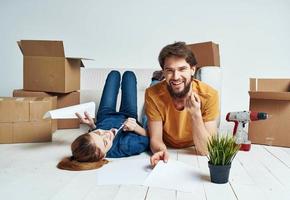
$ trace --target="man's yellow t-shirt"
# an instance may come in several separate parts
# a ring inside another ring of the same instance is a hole
[[[145,96],[145,110],[148,120],[155,121],[162,121],[163,127],[163,140],[167,146],[175,148],[181,148],[188,147],[194,145],[193,140],[193,132],[192,128],[194,125],[191,118],[190,113],[185,109],[181,111],[177,110],[174,106],[172,99],[167,89],[167,83],[163,81],[159,83],[146,89]],[[192,90],[197,93],[201,101],[201,109],[202,117],[204,122],[211,121],[216,119],[219,113],[219,103],[218,92],[214,89],[208,85],[198,80],[194,79],[192,82]]]

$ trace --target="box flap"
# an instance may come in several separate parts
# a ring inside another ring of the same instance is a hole
[[[256,84],[257,79],[255,78],[250,78],[250,91],[257,91],[257,82]]]
[[[65,57],[68,59],[76,59],[87,60],[94,61],[94,59],[81,57]]]
[[[23,55],[24,55],[23,50],[21,44],[20,40],[19,42],[18,40],[17,43]]]
[[[84,65],[82,61],[83,60],[88,60],[93,61],[94,59],[79,57],[66,57],[66,59],[77,60],[81,60],[81,66],[79,67],[84,67]]]
[[[290,79],[264,79],[250,78],[250,91],[263,91],[282,92],[290,92]]]
[[[219,44],[212,42],[214,41],[209,41],[205,42],[202,42],[191,44],[188,45],[202,46],[210,45],[215,44],[213,45],[217,45]]]
[[[261,99],[278,100],[290,100],[290,92],[274,92],[260,91],[256,92],[258,91],[249,91],[250,98],[253,99]]]
[[[35,40],[22,40],[17,42],[19,47],[22,52],[23,55],[26,56],[38,56],[57,57],[63,57],[65,56],[64,51],[63,41],[55,41]]]

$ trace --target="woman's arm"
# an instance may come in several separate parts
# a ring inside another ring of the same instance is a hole
[[[134,131],[138,134],[144,136],[148,136],[147,131],[137,123],[137,125]]]
[[[94,121],[93,118],[91,118],[89,114],[87,113],[89,112],[84,112],[84,116],[86,117],[82,117],[79,113],[75,113],[75,114],[78,118],[81,124],[87,124],[85,125],[89,126],[90,130],[92,130],[96,129],[96,126]]]
[[[137,120],[133,118],[129,118],[124,122],[124,126],[123,130],[126,131],[134,131],[135,133],[143,136],[147,136],[148,135],[145,129],[139,125],[136,121]]]

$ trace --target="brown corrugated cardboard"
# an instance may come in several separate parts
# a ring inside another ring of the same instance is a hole
[[[196,58],[197,62],[197,68],[205,66],[220,66],[220,60],[219,49],[219,45],[210,41],[208,42],[198,43],[192,44],[188,44],[188,45],[194,54]]]
[[[3,143],[12,143],[13,141],[13,123],[0,123],[0,144]]]
[[[41,121],[29,122],[25,122],[13,123],[13,140],[19,142],[24,142],[22,143],[29,142],[48,142],[52,140],[51,127],[51,120],[43,120]]]
[[[49,110],[53,107],[53,103],[56,99],[56,97],[21,97],[17,98],[9,97],[0,97],[0,111],[1,109],[0,118],[0,122],[17,122],[22,121],[20,122],[31,121],[37,121],[42,120],[43,115]]]
[[[75,91],[68,94],[62,94],[58,95],[58,108],[61,108],[74,105],[80,104],[80,93],[79,91]],[[80,123],[78,119],[61,119],[63,120],[58,120],[58,129],[79,128],[80,127]]]
[[[46,142],[51,141],[53,128],[51,120],[43,120],[42,118],[44,114],[49,110],[53,109],[55,105],[56,97],[34,97],[36,98],[28,97],[22,98],[0,97],[0,143],[8,143],[31,142]]]
[[[86,58],[71,58],[65,57],[63,42],[61,41],[51,41],[29,40],[22,40],[17,42],[20,49],[24,57],[23,62],[23,84],[25,90],[64,93],[75,91],[80,89],[80,67],[83,67],[82,59]]]
[[[253,111],[265,112],[272,116],[268,119],[263,121],[251,122],[249,125],[249,137],[252,142],[253,143],[278,146],[290,147],[290,85],[290,79],[250,79],[250,89],[249,93],[250,97],[250,110]]]
[[[20,90],[14,90],[13,92],[13,96],[16,97],[31,97],[29,96],[36,97],[56,96],[57,96],[57,108],[61,108],[69,106],[76,105],[80,103],[80,93],[79,91],[75,91],[70,93],[64,94],[55,93],[39,92],[30,91]],[[58,129],[77,128],[81,127],[80,126],[79,120],[75,119],[63,119],[61,120],[57,120],[57,125]]]
[[[37,142],[48,142],[52,140],[52,129],[51,120],[41,120],[43,121],[26,122],[4,123],[0,123],[0,144],[3,143],[16,143]]]
[[[23,101],[23,98],[13,99],[15,98],[0,98],[0,112],[1,110],[0,117],[0,122],[12,122],[25,121],[29,121],[30,118],[29,113],[29,101]]]

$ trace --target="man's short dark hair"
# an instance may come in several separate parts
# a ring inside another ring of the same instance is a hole
[[[165,46],[161,51],[158,58],[161,68],[164,69],[164,67],[165,59],[174,56],[184,58],[189,65],[191,66],[195,66],[197,63],[197,62],[193,53],[189,47],[187,46],[185,42],[175,42],[175,43]]]

